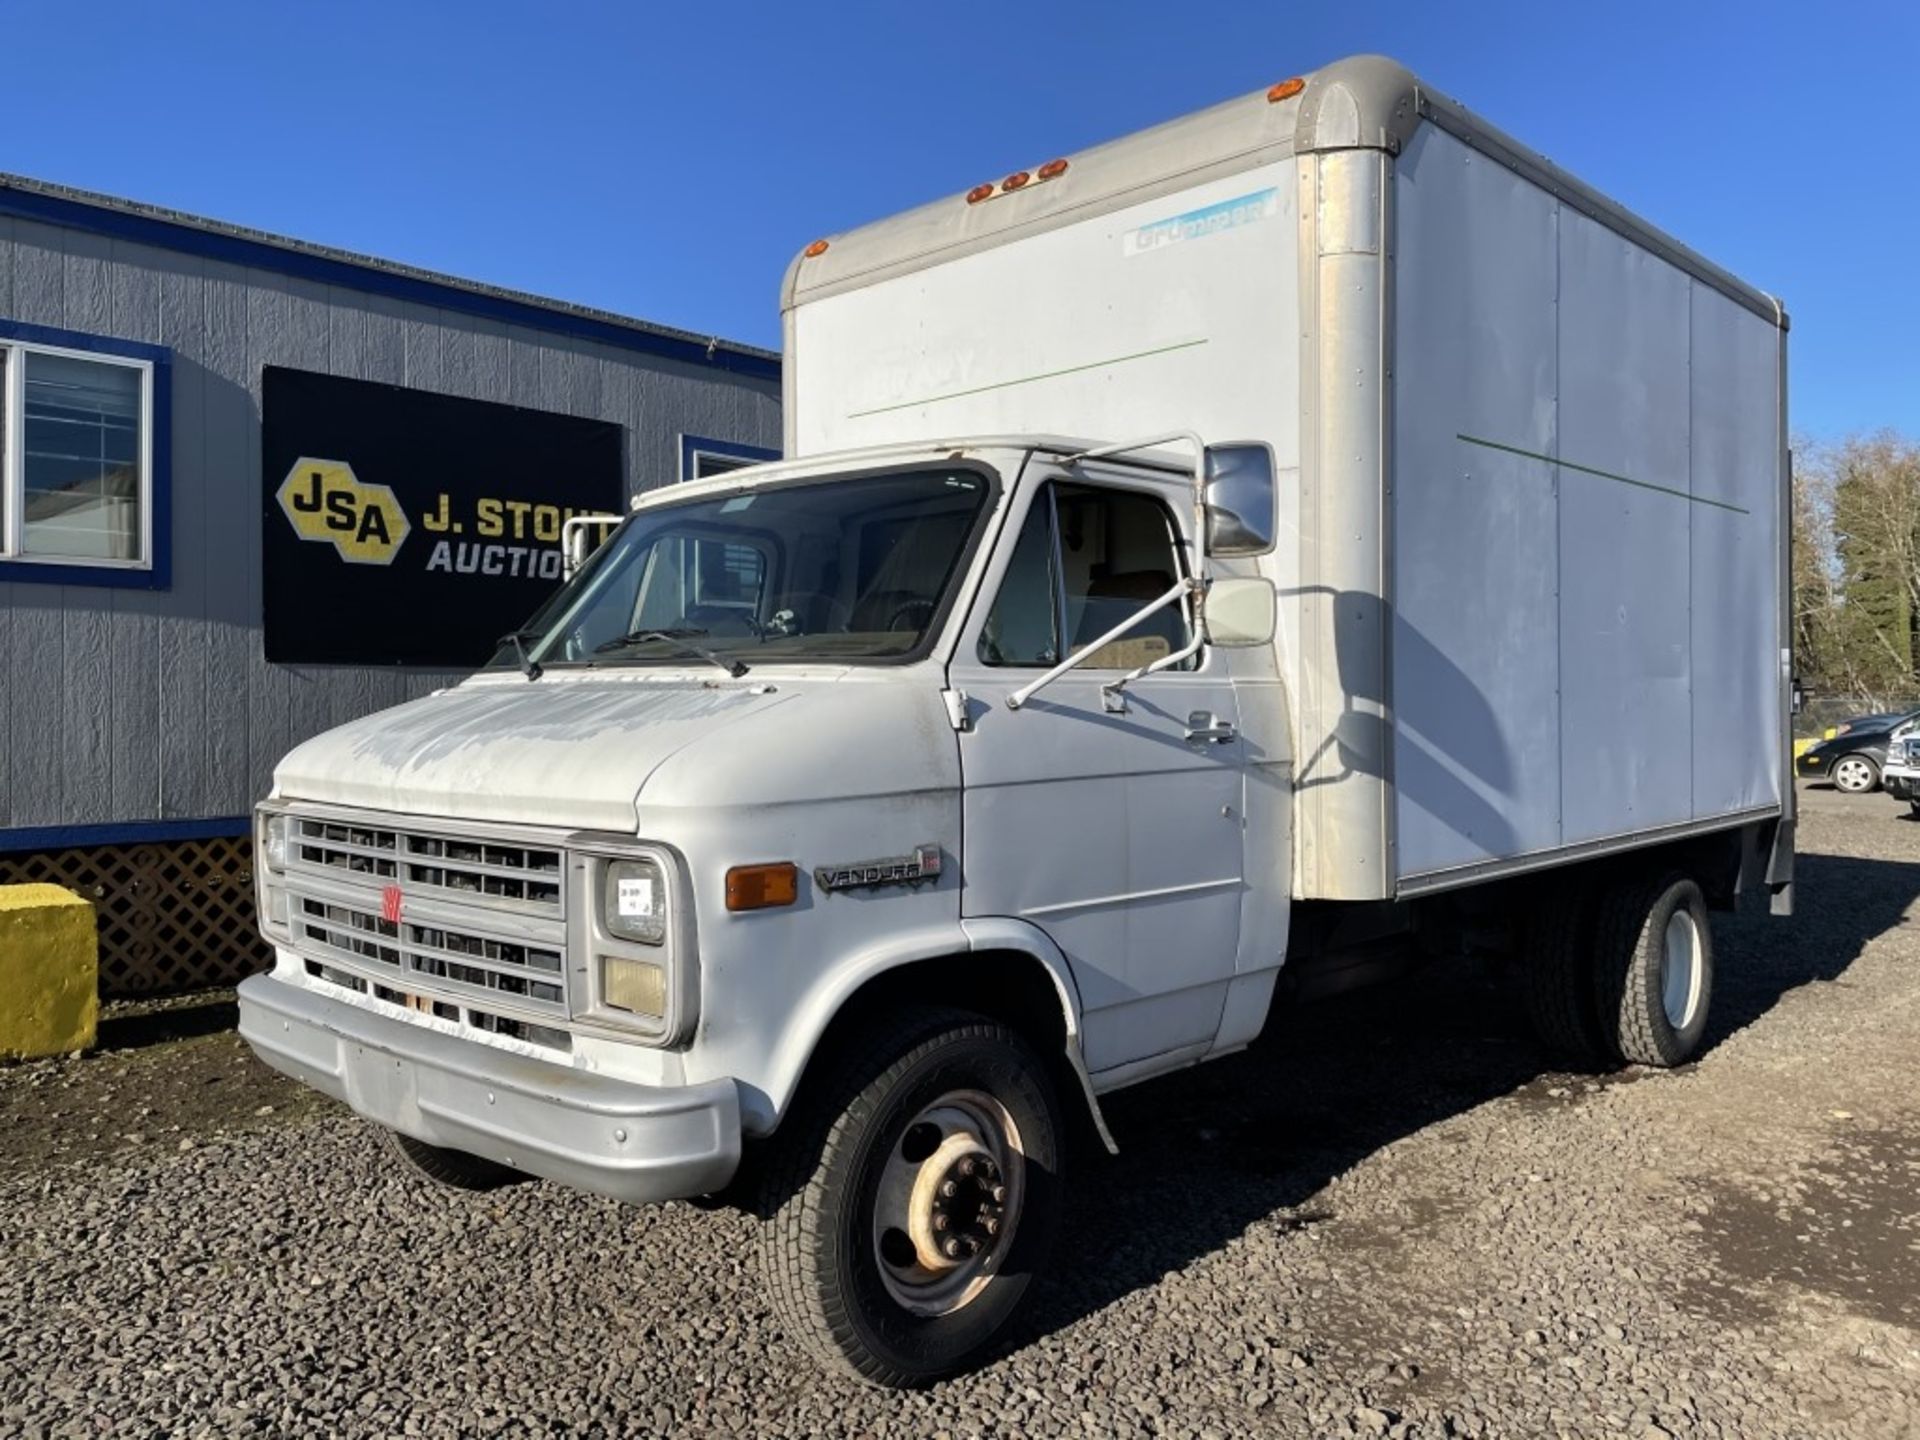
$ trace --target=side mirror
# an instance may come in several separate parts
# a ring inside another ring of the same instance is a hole
[[[1207,592],[1203,611],[1205,632],[1209,643],[1225,648],[1252,648],[1272,643],[1276,626],[1276,593],[1271,580],[1255,577],[1222,577],[1214,580]]]
[[[1274,548],[1277,526],[1275,462],[1271,447],[1259,442],[1234,442],[1205,448],[1206,553],[1222,557],[1250,557],[1266,554]]]
[[[588,513],[567,518],[562,525],[563,579],[570,579],[626,517],[616,514]]]

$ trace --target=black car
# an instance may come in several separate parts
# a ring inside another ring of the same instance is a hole
[[[1829,779],[1839,789],[1848,793],[1868,793],[1879,787],[1892,731],[1908,721],[1920,716],[1920,710],[1858,717],[1840,726],[1834,735],[1811,746],[1795,760],[1796,775],[1805,779]]]

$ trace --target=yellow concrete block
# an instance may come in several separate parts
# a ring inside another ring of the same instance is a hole
[[[0,1058],[31,1058],[91,1048],[95,1041],[97,1018],[97,933],[92,905],[75,894],[52,884],[0,886]]]

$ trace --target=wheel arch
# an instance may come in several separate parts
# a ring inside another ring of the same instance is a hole
[[[865,950],[832,967],[810,992],[769,1063],[765,1105],[746,1105],[743,1117],[756,1140],[771,1135],[827,1054],[866,1019],[902,1004],[931,1003],[973,1010],[1007,1024],[1030,1042],[1049,1065],[1063,1100],[1082,1099],[1079,1109],[1108,1150],[1118,1150],[1106,1126],[1084,1062],[1079,996],[1065,957],[1040,929],[1018,919],[964,919],[955,925],[892,938],[884,947]]]

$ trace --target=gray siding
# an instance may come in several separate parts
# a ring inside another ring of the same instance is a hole
[[[627,428],[626,467],[629,492],[676,479],[682,431],[774,448],[780,445],[779,386],[596,343],[25,220],[0,217],[0,318],[167,346],[172,350],[172,585],[163,592],[0,582],[0,829],[240,816],[268,789],[273,764],[290,747],[320,730],[444,685],[455,675],[417,670],[268,666],[261,647],[261,368],[274,364],[615,421]]]

